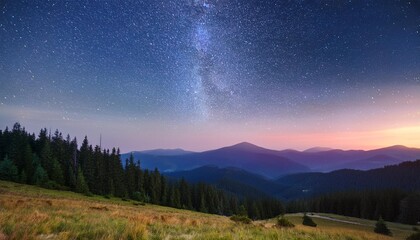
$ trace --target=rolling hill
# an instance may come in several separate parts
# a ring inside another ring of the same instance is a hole
[[[369,170],[356,170],[346,169],[338,170],[326,173],[318,172],[298,173],[281,177],[276,180],[269,179],[259,175],[235,167],[222,168],[215,166],[205,166],[190,170],[166,173],[167,176],[173,179],[179,179],[183,178],[189,182],[202,182],[212,184],[222,189],[240,196],[245,197],[270,196],[285,200],[312,196],[327,193],[356,190],[400,189],[406,191],[416,191],[420,190],[420,160],[412,162],[404,162],[397,165],[392,165],[380,168]]]
[[[293,174],[279,178],[276,182],[288,187],[282,191],[277,194],[281,197],[291,199],[309,196],[319,194],[341,191],[375,189],[398,189],[408,191],[420,191],[420,160],[410,162],[404,162],[397,165],[393,165],[366,171],[345,169],[334,171],[327,173],[309,173]]]
[[[188,182],[195,183],[202,182],[215,185],[219,188],[243,197],[251,197],[255,198],[263,196],[272,196],[283,189],[283,187],[280,183],[267,179],[260,175],[254,174],[241,169],[232,167],[224,168],[220,168],[216,166],[204,166],[191,170],[168,173],[164,174],[173,179],[179,179],[183,178]]]
[[[314,216],[314,220],[318,224],[317,228],[307,227],[301,224],[302,214],[285,215],[297,226],[293,228],[279,228],[275,226],[275,219],[256,221],[250,224],[239,224],[232,221],[227,217],[147,204],[143,205],[133,201],[126,201],[116,198],[106,198],[99,196],[88,197],[77,193],[45,189],[34,186],[25,185],[3,181],[0,181],[0,199],[2,216],[0,220],[0,239],[282,239],[286,240],[299,239],[308,239],[312,240],[325,239],[350,239],[359,240],[404,239],[409,235],[413,233],[412,226],[394,223],[388,223],[394,234],[393,238],[373,233],[374,221],[333,215],[320,214]]]

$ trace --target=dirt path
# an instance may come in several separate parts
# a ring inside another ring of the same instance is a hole
[[[344,220],[334,218],[325,216],[318,215],[316,214],[311,215],[313,214],[309,215],[310,217],[324,219],[332,221],[344,223],[358,225],[366,226],[370,226],[371,225],[363,224],[356,222]]]

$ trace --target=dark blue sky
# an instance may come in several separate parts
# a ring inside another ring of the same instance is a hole
[[[249,1],[242,0],[128,1],[35,1],[4,0],[0,2],[0,122],[3,127],[19,121],[35,132],[41,127],[58,128],[77,136],[87,134],[94,137],[100,133],[112,135],[109,145],[120,145],[123,149],[157,147],[182,147],[199,149],[245,140],[275,147],[287,146],[288,137],[295,140],[289,147],[302,148],[311,145],[336,143],[340,147],[370,147],[372,139],[352,137],[340,137],[342,132],[377,132],[394,129],[419,127],[420,81],[420,3],[416,1]],[[401,141],[408,144],[420,144],[419,139],[400,137]],[[301,138],[314,140],[321,133],[320,142],[305,142]],[[350,144],[360,140],[363,144]]]

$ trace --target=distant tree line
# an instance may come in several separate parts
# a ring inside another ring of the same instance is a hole
[[[406,192],[399,190],[367,190],[365,191],[358,191],[338,192],[307,199],[291,201],[286,204],[287,212],[314,212],[331,213],[348,216],[376,220],[382,218],[387,221],[400,222],[408,224],[415,224],[420,221],[420,194],[415,192]]]
[[[79,149],[76,138],[72,138],[68,135],[64,138],[61,132],[57,130],[51,135],[46,129],[42,129],[37,137],[29,133],[17,122],[10,131],[7,127],[4,131],[0,130],[0,179],[12,181],[54,189],[69,190],[82,193],[87,195],[94,194],[106,196],[112,196],[149,203],[215,214],[226,215],[238,214],[242,205],[246,210],[248,216],[253,219],[261,219],[273,217],[285,212],[281,202],[277,200],[264,198],[258,199],[241,199],[234,195],[221,190],[211,185],[201,183],[195,184],[189,184],[183,179],[176,181],[170,181],[157,170],[151,171],[140,168],[140,161],[135,161],[132,155],[126,160],[124,168],[121,161],[119,149],[103,149],[99,146],[90,145],[86,136]]]

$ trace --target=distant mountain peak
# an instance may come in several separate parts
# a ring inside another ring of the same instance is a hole
[[[256,151],[267,150],[264,148],[248,142],[242,142],[231,146],[225,147],[225,149],[233,149],[245,151]]]
[[[234,147],[260,147],[256,145],[248,142],[241,142],[239,143],[231,146]]]
[[[321,147],[317,146],[319,147],[313,147],[305,150],[302,152],[314,153],[319,152],[323,152],[327,151],[334,150],[334,149],[326,147]]]
[[[409,148],[403,145],[392,145],[394,146],[390,146],[383,149],[390,149],[401,150]]]

